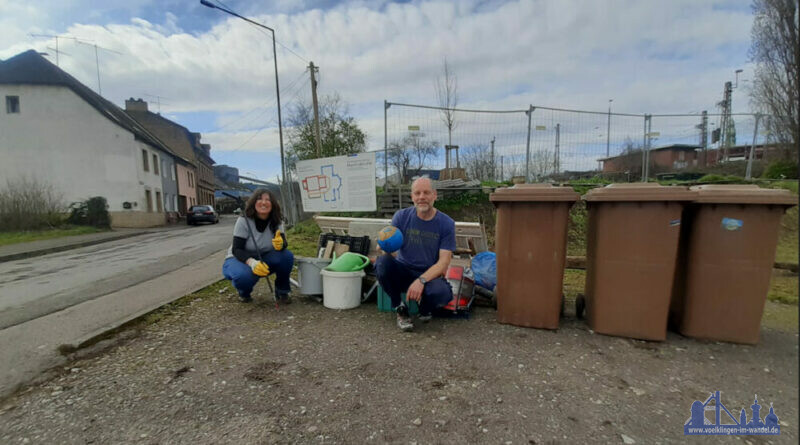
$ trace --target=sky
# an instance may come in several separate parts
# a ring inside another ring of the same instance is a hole
[[[275,29],[285,144],[287,114],[294,102],[310,100],[309,61],[319,66],[319,95],[339,94],[368,138],[368,150],[384,149],[384,102],[437,105],[434,86],[445,59],[458,78],[459,108],[483,110],[521,110],[516,114],[465,113],[454,131],[455,142],[465,147],[497,138],[497,149],[511,158],[525,148],[526,110],[529,106],[638,114],[698,114],[702,109],[716,114],[725,81],[735,81],[735,71],[741,69],[733,96],[734,113],[750,112],[747,90],[754,68],[748,57],[752,19],[749,1],[669,0],[403,1],[280,1],[209,0]],[[30,1],[0,0],[0,60],[30,49],[48,53],[48,59],[56,64],[56,40],[50,36],[58,35],[58,66],[123,108],[127,97],[143,98],[153,110],[202,135],[217,163],[238,167],[241,174],[274,181],[280,173],[279,139],[272,40],[269,32],[192,0],[36,0]],[[588,166],[612,144],[612,155],[628,139],[642,140],[642,117],[613,116],[610,135],[607,131],[608,116],[537,109],[533,115],[532,146],[550,146],[558,122],[564,160],[576,168]],[[401,138],[415,125],[441,146],[448,136],[436,111],[392,105],[387,112],[388,139]],[[661,142],[695,142],[696,115],[683,118],[654,118],[653,133],[660,133]],[[737,133],[752,134],[752,123],[743,118]],[[676,137],[665,136],[674,127]],[[441,167],[441,154],[433,163]]]

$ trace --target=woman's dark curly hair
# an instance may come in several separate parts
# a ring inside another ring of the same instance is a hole
[[[274,234],[281,224],[282,218],[281,208],[277,198],[273,192],[265,188],[257,188],[254,192],[251,197],[247,200],[244,213],[248,217],[253,219],[257,218],[257,213],[255,209],[255,202],[264,194],[268,195],[272,205],[268,220],[270,229]]]

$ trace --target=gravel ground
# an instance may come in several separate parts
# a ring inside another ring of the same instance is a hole
[[[228,283],[219,283],[149,317],[118,336],[115,346],[91,357],[79,358],[46,382],[32,386],[0,403],[0,442],[7,444],[27,443],[241,443],[492,443],[501,444],[592,443],[684,443],[683,428],[693,400],[705,400],[713,390],[721,390],[723,403],[736,415],[758,395],[764,417],[772,402],[783,427],[780,436],[702,438],[703,443],[798,443],[798,333],[764,329],[761,344],[756,347],[690,340],[673,334],[662,344],[592,334],[585,324],[568,315],[557,332],[498,325],[493,309],[476,307],[471,319],[435,319],[409,334],[397,331],[392,314],[378,313],[374,303],[349,311],[333,311],[312,300],[296,296],[294,303],[277,309],[262,293],[249,305],[239,303]]]

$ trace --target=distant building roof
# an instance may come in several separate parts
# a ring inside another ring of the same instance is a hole
[[[53,85],[67,87],[107,118],[118,125],[134,134],[135,137],[170,154],[175,155],[166,145],[135,120],[126,114],[122,109],[93,91],[69,74],[50,62],[37,52],[32,49],[0,62],[0,84],[41,85]]]
[[[667,145],[651,149],[650,148],[650,152],[668,150],[691,151],[703,148],[699,145],[685,144],[671,144]],[[641,152],[641,149],[632,152],[624,153],[614,156],[603,158],[598,159],[598,161],[604,161],[618,158],[627,156],[631,154]]]

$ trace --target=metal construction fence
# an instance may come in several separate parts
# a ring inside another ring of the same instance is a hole
[[[492,110],[449,109],[430,106],[385,102],[385,130],[384,153],[379,156],[378,174],[394,182],[404,175],[400,171],[409,167],[430,169],[463,168],[469,178],[499,181],[522,175],[528,181],[535,182],[572,173],[608,171],[612,161],[638,154],[636,165],[616,164],[630,175],[646,180],[650,174],[650,152],[662,147],[680,145],[693,152],[685,166],[725,161],[737,156],[748,158],[746,147],[771,142],[763,121],[769,116],[753,114],[717,114],[704,112],[693,114],[634,114],[563,109],[535,106],[514,110]],[[450,113],[452,125],[447,126],[446,112]],[[681,169],[680,160],[675,165]]]

